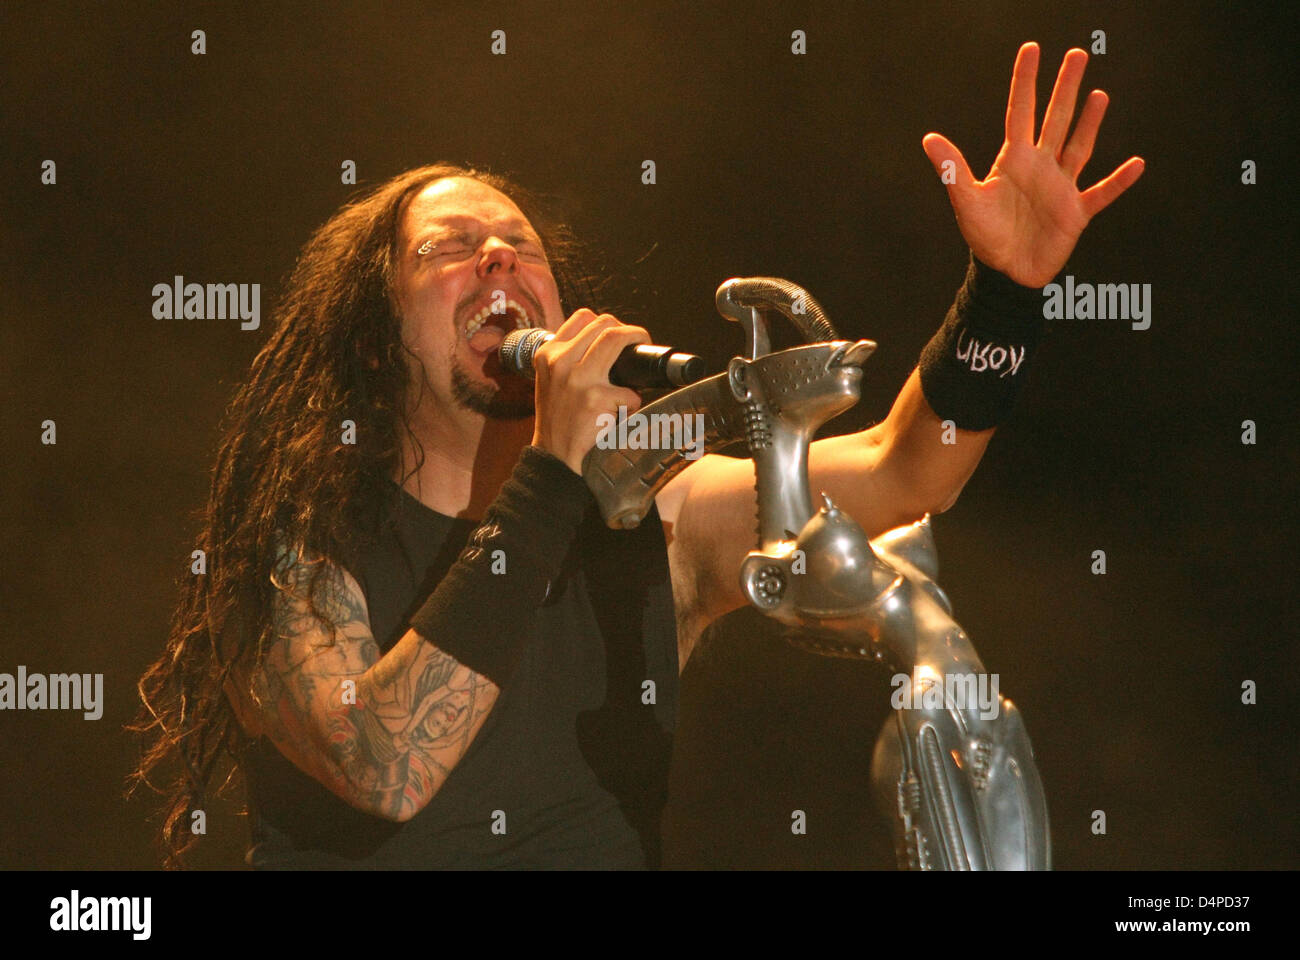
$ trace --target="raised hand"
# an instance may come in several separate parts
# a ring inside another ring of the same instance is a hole
[[[1088,55],[1078,47],[1068,51],[1063,59],[1037,142],[1033,141],[1036,112],[1035,85],[1039,56],[1037,43],[1022,44],[1015,63],[1006,116],[1005,141],[986,178],[977,182],[959,149],[942,135],[931,132],[923,140],[923,148],[937,171],[943,176],[947,160],[952,162],[947,190],[962,234],[975,257],[1024,286],[1039,288],[1050,282],[1065,265],[1079,237],[1091,218],[1110,204],[1141,176],[1146,163],[1138,156],[1131,157],[1108,176],[1082,192],[1075,183],[1091,154],[1109,98],[1100,90],[1093,90],[1087,97],[1072,136],[1066,141]]]

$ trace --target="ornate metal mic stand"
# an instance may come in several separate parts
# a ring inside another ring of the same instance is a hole
[[[842,341],[814,297],[796,285],[774,277],[727,280],[716,293],[719,312],[744,326],[747,356],[732,358],[726,372],[678,390],[642,407],[638,415],[703,416],[705,453],[744,439],[756,466],[758,544],[741,565],[740,583],[752,606],[784,625],[783,635],[794,645],[822,655],[882,661],[908,678],[900,691],[904,705],[883,728],[873,753],[872,776],[880,808],[893,822],[900,867],[927,870],[1050,869],[1050,834],[1045,801],[1029,739],[1017,708],[993,688],[993,704],[973,692],[987,688],[987,674],[967,635],[953,619],[950,601],[936,582],[937,557],[928,517],[871,539],[823,493],[821,508],[814,512],[808,477],[808,448],[817,427],[859,401],[862,364],[876,348],[872,340]],[[690,462],[682,450],[592,449],[582,471],[610,527],[634,527],[645,517],[657,491]],[[767,312],[778,311],[796,325],[807,344],[771,353]]]

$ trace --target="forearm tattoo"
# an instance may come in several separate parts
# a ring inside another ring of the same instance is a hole
[[[466,751],[500,693],[497,686],[410,631],[382,658],[370,629],[364,598],[352,577],[331,566],[322,576],[315,605],[338,629],[331,645],[328,628],[312,613],[306,597],[311,570],[295,563],[283,579],[294,595],[281,591],[275,604],[275,640],[257,676],[263,731],[291,759],[356,807],[392,819],[408,818],[428,803]]]

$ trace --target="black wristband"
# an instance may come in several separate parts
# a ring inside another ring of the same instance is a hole
[[[557,458],[529,445],[454,564],[431,595],[409,621],[411,628],[457,661],[501,687],[508,681],[523,651],[534,636],[535,613],[549,593],[592,497],[584,480]]]
[[[1030,360],[1045,330],[1042,289],[1021,286],[1005,275],[982,263],[972,253],[965,279],[941,327],[922,352],[918,366],[924,397],[941,420],[950,420],[962,430],[985,430],[998,425],[1008,415],[1025,381]]]

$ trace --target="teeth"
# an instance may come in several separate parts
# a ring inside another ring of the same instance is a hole
[[[506,302],[506,312],[514,317],[517,329],[525,329],[531,326],[526,309],[516,301],[509,298]],[[467,339],[473,336],[493,314],[492,305],[488,305],[483,308],[466,324],[465,335]]]

